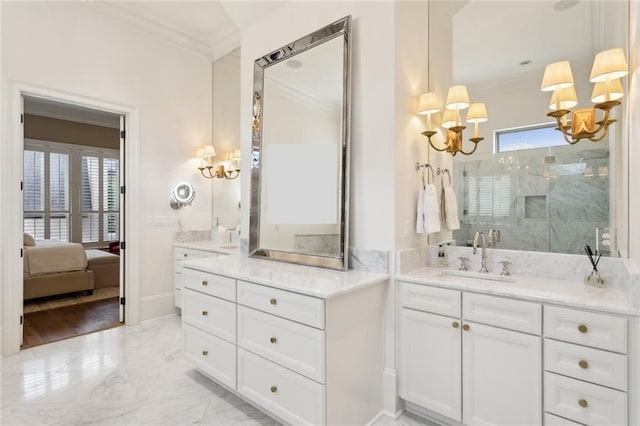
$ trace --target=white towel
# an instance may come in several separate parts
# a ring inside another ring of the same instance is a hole
[[[425,186],[423,200],[424,222],[424,231],[427,233],[433,233],[441,231],[440,222],[440,213],[436,186],[432,184]]]
[[[419,235],[425,232],[424,227],[424,210],[423,205],[424,189],[421,185],[419,192],[417,204],[417,210],[416,231]]]
[[[451,186],[446,186],[448,187],[444,187],[444,206],[445,211],[444,215],[446,220],[446,227],[450,230],[455,230],[460,229],[460,226],[458,216],[457,201],[455,192]]]

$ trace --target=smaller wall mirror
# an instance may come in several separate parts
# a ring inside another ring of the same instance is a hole
[[[184,206],[192,205],[191,204],[195,198],[195,191],[192,185],[188,183],[179,183],[174,189],[172,194],[172,198],[170,202],[170,206],[174,209],[178,209]]]
[[[347,269],[348,181],[348,164],[350,101],[350,17],[348,16],[257,59],[254,65],[254,111],[252,139],[251,198],[249,250],[250,256],[335,269]]]

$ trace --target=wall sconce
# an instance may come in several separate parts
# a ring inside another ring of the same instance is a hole
[[[541,86],[541,91],[553,91],[549,107],[551,112],[546,115],[557,120],[557,130],[561,131],[566,142],[572,145],[583,139],[588,139],[593,142],[598,142],[607,136],[609,126],[617,120],[609,118],[610,110],[620,104],[619,100],[624,94],[620,79],[628,74],[628,67],[622,48],[617,48],[599,52],[595,57],[590,76],[590,82],[594,83],[591,101],[596,104],[593,107],[571,111],[570,109],[578,104],[571,67],[569,61],[563,61],[550,64],[546,67]],[[601,110],[603,115],[601,120],[596,121],[596,110]],[[571,124],[568,124],[568,117],[571,112]]]
[[[234,179],[238,177],[240,172],[239,162],[240,160],[240,151],[238,150],[234,151],[228,155],[228,161],[222,164],[215,166],[212,165],[212,157],[217,156],[213,145],[208,145],[198,148],[197,154],[200,158],[200,166],[198,167],[203,177],[208,179],[217,178]]]
[[[487,121],[488,117],[484,103],[476,103],[470,104],[469,98],[466,86],[462,85],[457,85],[449,88],[441,123],[441,127],[445,128],[447,131],[446,143],[444,147],[439,147],[435,146],[431,138],[437,133],[432,127],[431,115],[441,110],[436,94],[432,92],[421,95],[419,101],[418,114],[423,115],[427,115],[427,130],[421,133],[428,138],[429,143],[434,150],[441,152],[445,151],[454,156],[459,152],[465,155],[470,155],[474,153],[477,148],[477,144],[485,138],[479,136],[478,129],[478,123]],[[474,133],[473,137],[469,139],[474,145],[470,151],[464,151],[462,146],[463,142],[462,133],[466,127],[462,125],[460,111],[469,108],[467,113],[466,122],[474,124]]]

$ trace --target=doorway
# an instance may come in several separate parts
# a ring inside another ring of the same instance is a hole
[[[23,319],[22,349],[119,326],[124,323],[124,311],[120,296],[124,291],[124,280],[121,274],[120,241],[124,237],[121,212],[124,207],[124,199],[121,188],[124,159],[124,117],[118,114],[25,95],[23,99],[23,233],[24,242]]]
[[[140,324],[140,218],[134,213],[140,211],[140,112],[138,107],[80,95],[17,81],[9,80],[6,89],[8,100],[6,105],[5,138],[0,146],[0,187],[4,200],[3,206],[0,210],[0,231],[3,243],[0,249],[2,267],[0,271],[1,282],[9,284],[2,286],[2,312],[0,328],[2,357],[19,353],[22,340],[23,310],[23,260],[23,201],[22,197],[23,129],[23,98],[28,96],[114,113],[124,117],[122,125],[125,131],[126,142],[122,151],[128,160],[122,166],[123,179],[125,190],[123,196],[127,203],[121,206],[122,218],[120,225],[127,237],[126,249],[121,246],[120,258],[122,258],[120,274],[127,286],[121,286],[120,298],[127,301],[122,307],[126,325]]]

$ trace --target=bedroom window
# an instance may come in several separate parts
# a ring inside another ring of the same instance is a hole
[[[119,230],[119,159],[98,156],[83,156],[81,160],[82,168],[82,180],[81,189],[82,199],[81,203],[82,211],[82,243],[91,243],[118,240]]]
[[[24,156],[24,232],[31,234],[36,239],[54,239],[64,241],[81,242],[87,247],[104,247],[109,242],[119,240],[119,158],[116,150],[27,139],[25,143]]]
[[[65,153],[24,150],[24,231],[30,234],[37,239],[55,239],[63,241],[69,241],[70,226],[69,219],[69,155]]]

